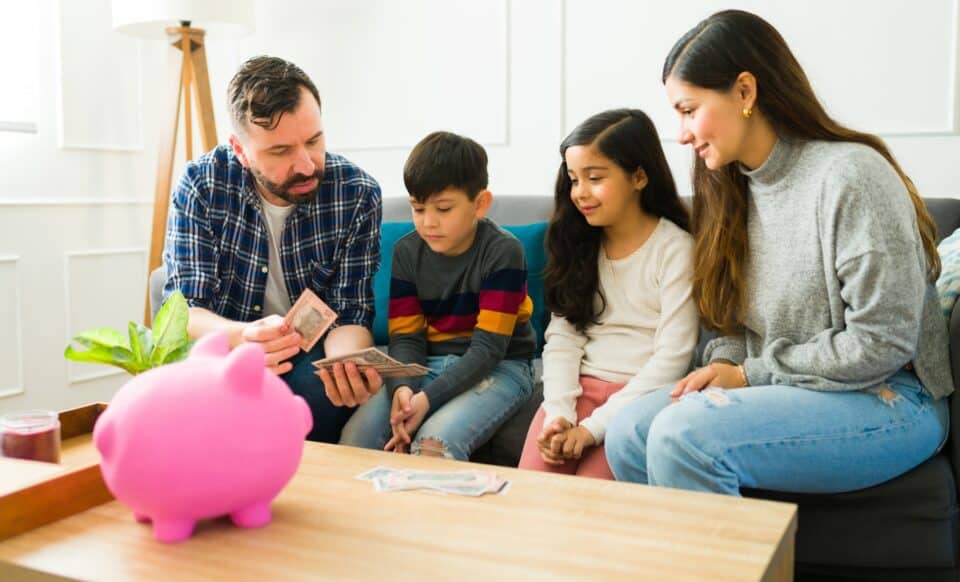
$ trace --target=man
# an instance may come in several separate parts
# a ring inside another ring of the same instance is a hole
[[[375,179],[341,156],[326,152],[319,94],[314,84],[300,68],[279,58],[260,56],[245,62],[229,84],[228,97],[233,131],[229,145],[221,145],[187,165],[172,198],[164,256],[168,277],[163,296],[180,289],[190,306],[189,332],[192,339],[213,332],[226,332],[233,347],[242,342],[259,342],[266,352],[265,365],[283,378],[295,393],[304,397],[313,411],[314,426],[307,439],[337,443],[341,429],[355,407],[377,392],[383,381],[372,368],[361,374],[353,363],[337,364],[318,379],[310,362],[374,345],[370,331],[374,314],[372,280],[380,260],[381,189]],[[339,314],[336,323],[309,353],[299,353],[300,336],[282,318],[303,290],[309,288]]]

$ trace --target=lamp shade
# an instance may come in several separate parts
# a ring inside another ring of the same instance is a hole
[[[189,21],[192,27],[204,29],[208,38],[233,38],[243,36],[254,30],[254,0],[112,0],[112,21],[114,30],[142,38],[163,40],[167,39],[166,27],[181,26],[181,21]]]

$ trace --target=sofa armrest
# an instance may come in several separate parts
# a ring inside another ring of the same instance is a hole
[[[950,459],[956,481],[960,485],[960,395],[956,391],[949,397],[950,419],[949,438],[945,449]],[[955,390],[958,390],[958,382],[960,382],[960,309],[953,308],[949,322],[950,361]]]
[[[151,316],[151,321],[155,318],[163,301],[163,290],[165,286],[167,277],[165,266],[161,264],[161,266],[156,269],[150,274],[149,281],[149,292]]]

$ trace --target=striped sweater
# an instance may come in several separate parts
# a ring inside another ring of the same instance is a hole
[[[394,246],[388,314],[391,356],[403,362],[424,363],[427,356],[450,355],[462,356],[460,360],[427,385],[421,387],[419,378],[388,379],[387,387],[392,391],[402,384],[425,391],[434,410],[487,377],[502,359],[532,359],[535,351],[535,335],[530,320],[533,305],[526,288],[526,266],[522,245],[515,237],[486,218],[478,222],[476,237],[471,247],[461,255],[450,257],[432,251],[415,231],[401,238]]]

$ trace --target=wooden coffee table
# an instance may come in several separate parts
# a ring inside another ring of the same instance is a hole
[[[546,474],[313,443],[308,443],[299,472],[273,504],[273,522],[265,528],[250,530],[235,528],[225,518],[200,523],[190,541],[169,545],[153,541],[151,527],[136,523],[124,505],[114,501],[0,542],[0,580],[76,578],[87,580],[334,579],[411,580],[456,579],[513,580],[517,579],[792,580],[796,505]],[[511,481],[506,494],[471,498],[418,491],[375,493],[372,484],[353,477],[376,465],[439,470],[490,469]]]

